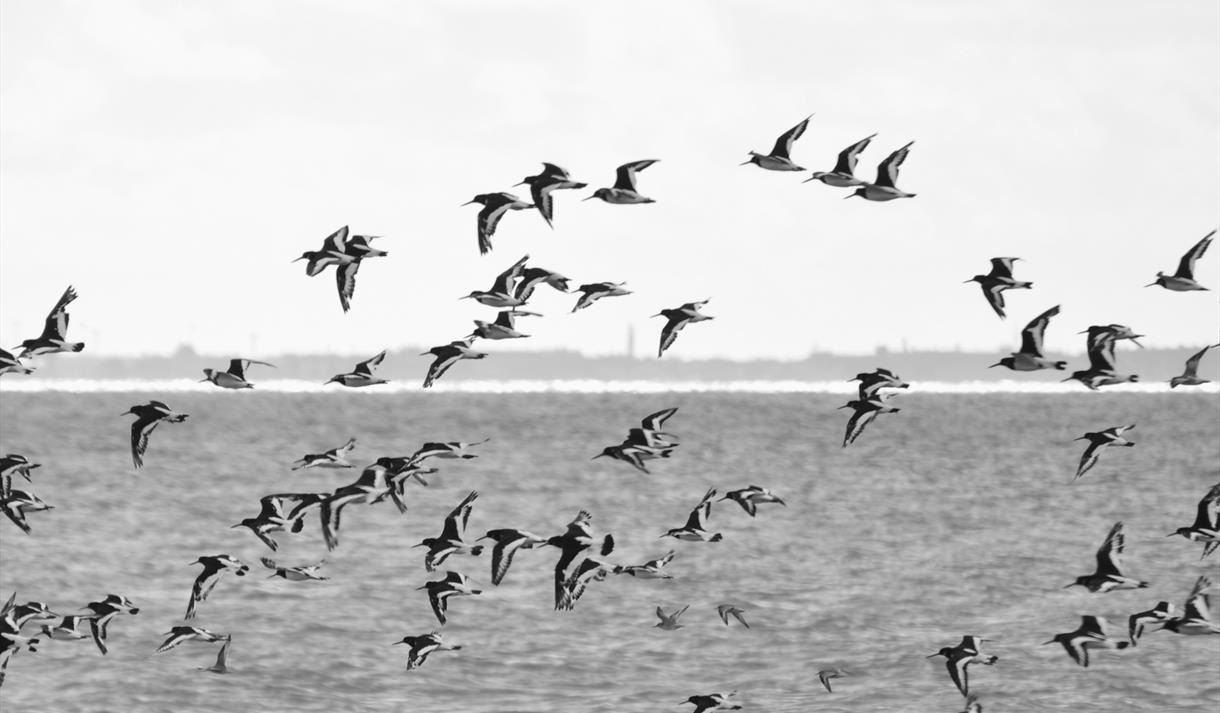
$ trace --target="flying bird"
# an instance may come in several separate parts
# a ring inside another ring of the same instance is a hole
[[[833,679],[843,678],[847,673],[843,668],[835,668],[833,669],[827,669],[818,671],[818,677],[823,686],[826,688],[827,692],[833,692],[830,681]]]
[[[661,333],[658,351],[658,359],[673,344],[679,331],[689,324],[714,319],[698,310],[711,300],[704,300],[685,304],[673,309],[664,309],[651,317],[664,316],[667,320]]]
[[[710,515],[713,499],[717,492],[715,488],[710,488],[700,502],[690,513],[686,522],[682,527],[670,529],[662,537],[673,537],[677,539],[689,541],[720,542],[723,538],[722,533],[710,533],[706,528],[706,522]]]
[[[750,626],[744,617],[744,610],[731,604],[722,604],[717,606],[718,613],[723,622],[727,627],[730,623],[728,618],[732,616],[746,628],[750,628]]]
[[[1115,351],[1116,342],[1123,339],[1129,339],[1142,348],[1137,339],[1143,336],[1136,334],[1128,327],[1121,325],[1113,325],[1101,326],[1095,325],[1087,328],[1086,348],[1090,363],[1088,370],[1076,371],[1062,381],[1078,381],[1091,390],[1097,390],[1102,386],[1128,382],[1138,382],[1138,375],[1126,375],[1118,373]]]
[[[551,193],[556,190],[585,188],[587,184],[572,180],[570,174],[563,168],[551,163],[543,162],[543,171],[534,176],[528,176],[516,185],[529,185],[532,198],[537,209],[549,226],[553,228],[553,197]]]
[[[289,566],[281,566],[269,557],[263,556],[259,561],[267,568],[273,570],[272,574],[267,577],[279,577],[288,581],[324,581],[330,578],[318,574],[324,560],[311,565]]]
[[[969,694],[968,671],[968,666],[973,663],[979,663],[985,665],[992,665],[998,660],[998,656],[980,654],[980,644],[989,640],[975,636],[965,635],[960,643],[953,647],[943,647],[937,652],[927,657],[945,656],[946,660],[946,667],[951,679],[961,694],[965,696]]]
[[[464,575],[458,572],[448,571],[445,579],[430,581],[416,590],[427,590],[431,606],[438,620],[443,626],[446,622],[447,607],[449,599],[454,596],[465,595],[479,595],[483,591],[471,588],[471,581]]]
[[[170,650],[187,641],[196,641],[212,643],[225,640],[225,637],[216,634],[200,627],[188,626],[175,626],[167,634],[168,638],[156,649],[155,653],[159,654]]]
[[[1122,434],[1135,428],[1136,423],[1126,426],[1118,426],[1109,428],[1099,432],[1089,432],[1073,440],[1088,440],[1089,444],[1082,456],[1074,480],[1081,477],[1094,466],[1100,456],[1100,452],[1102,448],[1114,446],[1121,447],[1131,447],[1136,444],[1125,439]]]
[[[896,184],[901,166],[905,160],[914,142],[912,141],[891,154],[878,165],[877,176],[876,180],[871,184],[866,183],[857,188],[856,191],[845,197],[859,196],[871,201],[887,201],[899,198],[913,198],[916,194],[904,192],[896,188]]]
[[[42,466],[38,463],[32,463],[25,455],[10,453],[0,458],[0,497],[8,497],[11,490],[13,476],[21,476],[28,482],[32,482],[30,472]]]
[[[296,494],[273,494],[260,498],[260,511],[257,516],[244,519],[229,529],[246,527],[274,552],[279,548],[277,542],[270,537],[269,533],[287,530],[298,533],[303,527],[303,522],[300,518],[306,504],[315,505],[330,495],[312,496],[306,502],[298,501],[295,510],[292,505],[292,498],[305,496]]]
[[[1022,332],[1022,344],[1020,350],[994,364],[989,367],[1003,366],[1011,370],[1020,371],[1034,371],[1044,369],[1051,369],[1062,370],[1066,369],[1067,361],[1054,361],[1046,359],[1043,353],[1043,337],[1051,317],[1058,315],[1060,310],[1060,306],[1054,306],[1038,316],[1027,325]]]
[[[327,237],[319,250],[311,251],[306,251],[292,262],[307,260],[306,275],[312,277],[316,276],[332,265],[336,266],[354,261],[355,257],[347,252],[347,241],[350,227],[345,225]]]
[[[548,543],[547,539],[526,531],[508,528],[488,530],[484,536],[475,540],[491,539],[495,542],[491,554],[491,578],[492,584],[498,586],[503,580],[517,551],[523,549],[531,549]]]
[[[121,415],[133,414],[137,416],[131,427],[131,449],[134,466],[138,469],[143,466],[143,456],[147,450],[150,434],[161,422],[180,423],[186,420],[190,415],[173,412],[164,402],[153,400],[146,404],[133,406]]]
[[[34,368],[26,366],[21,362],[19,358],[6,350],[0,348],[0,375],[11,373],[16,373],[26,375],[30,374],[34,372]]]
[[[593,535],[591,521],[593,516],[587,510],[581,510],[575,519],[568,524],[564,533],[549,537],[546,544],[559,548],[561,554],[554,571],[555,605],[556,610],[563,608],[568,602],[569,594],[566,586],[568,569],[578,555],[599,542]],[[615,544],[613,536],[607,533],[600,541],[600,555],[605,556],[613,551]]]
[[[483,352],[477,352],[472,349],[473,337],[462,340],[456,340],[446,345],[433,346],[429,351],[420,354],[422,356],[433,355],[435,358],[429,368],[423,383],[423,388],[429,388],[451,367],[462,359],[483,359],[488,355]]]
[[[659,606],[656,609],[656,615],[660,621],[653,628],[659,628],[663,630],[674,630],[683,627],[679,622],[681,615],[687,611],[690,605],[689,604],[668,614]]]
[[[1208,555],[1220,546],[1220,482],[1211,487],[1205,496],[1199,501],[1195,521],[1189,526],[1181,527],[1166,536],[1181,536],[1190,541],[1204,543],[1204,550],[1200,559]]]
[[[755,517],[758,503],[777,503],[786,507],[786,503],[767,489],[755,485],[751,485],[746,488],[727,492],[720,500],[730,499],[739,504],[748,515]]]
[[[469,201],[461,205],[477,203],[483,206],[477,216],[478,246],[480,254],[487,254],[492,248],[491,238],[494,234],[497,226],[503,216],[510,210],[521,210],[534,207],[534,205],[523,201],[513,194],[505,192],[479,194]]]
[[[861,435],[864,430],[879,414],[900,412],[900,408],[891,406],[878,394],[870,399],[851,400],[838,409],[849,408],[853,409],[853,413],[847,424],[842,446],[845,447],[852,443]],[[861,389],[865,388],[862,383]]]
[[[1163,628],[1175,633],[1194,636],[1199,635],[1213,635],[1220,634],[1220,623],[1212,619],[1210,608],[1210,597],[1205,593],[1211,586],[1211,580],[1204,574],[1197,579],[1183,607],[1183,616],[1169,618],[1164,624]]]
[[[570,291],[569,278],[559,273],[540,267],[528,267],[521,271],[515,290],[515,297],[524,303],[531,297],[536,287],[541,284],[549,285],[553,289],[559,292],[566,293]]]
[[[67,306],[78,297],[73,286],[69,286],[46,318],[43,331],[38,338],[24,340],[21,344],[22,350],[17,358],[23,359],[28,357],[63,352],[81,352],[86,345],[82,342],[73,343],[67,341],[66,334],[69,324],[69,316],[66,310]]]
[[[611,297],[628,295],[633,293],[623,288],[626,283],[601,282],[580,285],[577,289],[581,294],[572,310],[573,313],[589,306],[594,302],[604,297]]]
[[[232,634],[222,636],[223,643],[220,648],[215,662],[212,666],[200,669],[213,673],[220,674],[228,674],[232,670],[227,666],[228,655],[231,644]]]
[[[1002,292],[1009,289],[1027,289],[1032,288],[1033,283],[1014,280],[1012,273],[1013,263],[1021,258],[1009,257],[991,258],[992,268],[987,275],[976,275],[964,283],[976,282],[980,285],[982,292],[988,303],[1001,319],[1006,318],[1004,298]]]
[[[839,155],[834,169],[830,172],[815,171],[805,182],[817,180],[829,186],[838,187],[847,187],[866,186],[866,182],[858,178],[854,174],[859,155],[877,134],[873,134],[845,148]]]
[[[358,363],[352,372],[338,374],[332,377],[325,384],[337,382],[344,386],[354,388],[387,383],[388,381],[375,376],[374,371],[385,359],[386,351],[384,350],[371,358]]]
[[[515,295],[517,284],[524,272],[525,265],[529,258],[528,253],[496,277],[490,290],[485,291],[475,290],[458,299],[473,299],[486,306],[498,308],[514,308],[524,305],[525,301]]]
[[[1208,350],[1215,347],[1220,347],[1220,343],[1216,345],[1208,345],[1192,356],[1186,361],[1184,371],[1182,375],[1172,377],[1170,381],[1171,389],[1180,386],[1194,386],[1209,383],[1209,380],[1198,378],[1197,373],[1198,367],[1201,360]]]
[[[461,650],[461,645],[448,645],[444,643],[443,636],[440,632],[435,631],[421,636],[406,636],[393,644],[407,644],[409,648],[407,663],[407,670],[412,670],[422,666],[428,656],[435,651],[452,650]]]
[[[1165,623],[1173,618],[1174,608],[1170,602],[1160,601],[1151,609],[1131,615],[1128,619],[1128,630],[1130,643],[1133,647],[1137,645],[1137,641],[1147,632],[1155,631],[1164,628]]]
[[[469,517],[473,508],[473,502],[478,496],[478,492],[472,490],[459,505],[454,508],[444,520],[442,532],[437,538],[426,538],[414,547],[428,547],[424,562],[427,572],[433,572],[452,554],[469,554],[476,557],[483,551],[483,546],[467,543],[464,539]]]
[[[140,610],[125,595],[109,594],[104,600],[97,602],[90,602],[84,608],[87,613],[80,615],[79,618],[88,620],[90,624],[90,633],[95,643],[103,655],[107,654],[108,648],[105,643],[108,633],[108,626],[115,617],[121,614],[137,615]]]
[[[764,169],[776,171],[802,171],[807,170],[791,161],[790,155],[793,143],[803,135],[812,116],[812,114],[778,137],[770,154],[765,155],[750,151],[750,159],[739,165],[754,164]]]
[[[705,695],[699,695],[691,696],[683,703],[691,703],[696,706],[692,713],[703,713],[710,710],[739,710],[743,707],[736,704],[732,705],[728,705],[728,698],[736,694],[736,690],[727,694],[717,693]]]
[[[254,364],[269,366],[274,368],[274,365],[267,362],[241,358],[235,358],[230,361],[229,370],[221,371],[208,368],[202,369],[206,377],[199,382],[209,382],[222,388],[231,389],[248,389],[254,386],[245,379],[245,369]]]
[[[481,320],[474,320],[477,329],[467,336],[466,339],[479,338],[494,340],[526,338],[531,335],[517,331],[515,324],[515,318],[519,316],[542,316],[532,312],[512,310],[502,310],[497,315],[496,319],[492,322],[488,322]]]
[[[671,550],[662,557],[650,560],[641,565],[620,566],[615,569],[616,574],[626,574],[641,579],[670,579],[674,578],[666,571],[666,567],[673,559],[676,553]]]
[[[292,471],[311,468],[352,468],[353,464],[346,459],[355,448],[356,440],[353,436],[344,445],[318,454],[308,454],[292,464]]]
[[[193,564],[200,564],[204,566],[202,570],[194,581],[184,620],[189,621],[194,619],[197,605],[207,599],[209,595],[221,577],[226,572],[232,572],[238,576],[244,576],[250,567],[230,555],[226,554],[219,554],[214,556],[201,556]]]
[[[1073,631],[1059,634],[1042,645],[1060,643],[1075,663],[1087,668],[1089,664],[1089,650],[1103,648],[1126,649],[1130,643],[1126,641],[1115,642],[1110,639],[1107,632],[1108,626],[1105,618],[1091,615],[1082,616],[1082,622],[1079,628]]]
[[[1103,543],[1096,553],[1097,567],[1094,573],[1080,576],[1072,583],[1064,587],[1082,586],[1093,592],[1103,593],[1123,589],[1147,588],[1148,583],[1123,574],[1121,558],[1125,545],[1125,537],[1123,533],[1123,524],[1120,520],[1114,524]]]
[[[862,372],[847,381],[861,381],[858,388],[860,401],[866,401],[874,399],[883,388],[908,389],[911,385],[902,379],[894,372],[885,368],[877,368],[872,372]]]
[[[616,171],[616,181],[613,187],[597,189],[594,194],[582,200],[597,198],[612,204],[630,204],[655,203],[653,199],[644,196],[638,192],[636,185],[637,173],[644,170],[658,161],[654,159],[635,161],[619,166]]]
[[[1186,253],[1182,257],[1176,272],[1171,276],[1166,275],[1162,272],[1158,272],[1156,281],[1145,286],[1149,287],[1158,285],[1172,291],[1205,291],[1209,289],[1197,283],[1194,277],[1194,267],[1197,260],[1205,253],[1217,231],[1213,230],[1197,243]]]

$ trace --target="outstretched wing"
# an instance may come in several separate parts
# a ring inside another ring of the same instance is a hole
[[[1209,246],[1216,232],[1214,229],[1189,250],[1181,259],[1175,276],[1189,279],[1193,279],[1193,271],[1195,262],[1203,255]]]
[[[1022,332],[1022,340],[1021,353],[1043,356],[1043,343],[1044,333],[1049,323],[1050,318],[1059,314],[1060,307],[1056,306],[1049,309],[1030,322]]]
[[[616,171],[616,182],[613,188],[623,190],[636,191],[636,174],[657,162],[659,160],[640,160],[619,166]]]
[[[356,275],[362,260],[358,258],[349,262],[336,267],[336,280],[339,299],[344,313],[350,310],[350,301],[354,293],[356,282]]]
[[[858,161],[859,154],[868,146],[871,141],[877,134],[873,134],[853,144],[845,149],[839,154],[838,159],[833,171],[835,173],[847,176],[853,175]]]
[[[779,136],[771,152],[771,156],[785,159],[790,158],[790,153],[793,142],[801,137],[805,131],[812,114],[793,127]]]
[[[883,161],[878,165],[878,173],[875,185],[892,188],[896,187],[900,167],[908,155],[913,142],[910,142],[901,148],[893,152]]]
[[[45,340],[51,339],[63,341],[69,322],[69,316],[66,311],[67,305],[76,299],[77,295],[73,287],[69,286],[46,318],[43,332],[40,339]]]

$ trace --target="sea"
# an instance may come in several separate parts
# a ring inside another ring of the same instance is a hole
[[[960,711],[966,706],[935,652],[969,635],[987,637],[996,665],[971,667],[970,683],[987,713],[1046,711],[1209,712],[1220,710],[1220,637],[1151,632],[1127,650],[1094,650],[1088,669],[1075,665],[1051,637],[1078,628],[1082,614],[1103,616],[1121,639],[1128,616],[1166,599],[1179,608],[1200,574],[1220,583],[1220,554],[1200,560],[1201,546],[1166,534],[1193,521],[1199,500],[1220,478],[1220,396],[1215,389],[1126,388],[1094,393],[1052,385],[1033,388],[918,384],[893,398],[901,412],[879,416],[853,445],[842,447],[851,384],[458,383],[433,391],[262,384],[236,393],[188,383],[6,381],[0,387],[0,453],[19,452],[42,464],[26,487],[55,508],[29,514],[30,536],[0,520],[0,596],[44,601],[63,614],[113,593],[127,595],[141,610],[111,622],[106,656],[90,641],[50,641],[12,658],[0,696],[4,713],[288,711],[400,711],[448,713],[690,712],[689,696],[732,691],[743,711]],[[558,535],[582,508],[592,513],[594,530],[614,535],[613,562],[636,565],[674,550],[670,580],[639,580],[620,574],[592,584],[571,613],[553,610],[553,548],[520,551],[501,586],[490,583],[490,556],[454,556],[431,576],[415,543],[439,534],[444,517],[471,491],[479,492],[468,524],[472,533],[511,527]],[[357,463],[411,453],[426,441],[481,441],[475,459],[438,461],[428,486],[409,485],[405,515],[388,503],[347,507],[337,549],[327,552],[314,514],[300,534],[279,533],[275,554],[235,522],[257,514],[261,495],[327,491],[355,480],[359,470],[289,470],[293,460],[343,444],[355,436]],[[225,575],[192,623],[232,638],[227,676],[209,673],[218,645],[189,642],[160,655],[153,651],[184,614],[200,556],[224,553],[251,565],[247,576]],[[665,429],[682,441],[670,459],[650,461],[648,474],[595,454],[622,439],[646,414],[677,406]],[[708,524],[723,540],[691,543],[667,538],[711,487],[721,493],[753,484],[769,488],[787,503],[762,505],[753,519],[731,500],[715,503]],[[1125,522],[1127,570],[1150,583],[1146,589],[1094,594],[1066,584],[1094,570],[1096,549],[1116,521]],[[140,471],[130,461],[128,407],[160,399],[191,418],[156,428]],[[483,594],[452,599],[447,625],[439,626],[420,587],[448,569],[468,574]],[[1086,476],[1073,480],[1086,432],[1132,423],[1134,448],[1109,448]],[[437,652],[410,672],[401,638],[435,630],[461,650]],[[288,566],[324,561],[325,582],[291,582],[266,576],[264,555]],[[655,610],[687,607],[678,630],[658,630]],[[722,623],[715,608],[725,602],[741,607],[750,627]],[[827,693],[816,672],[837,666],[847,671]]]

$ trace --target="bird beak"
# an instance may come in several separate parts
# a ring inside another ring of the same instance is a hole
[[[406,643],[402,641],[397,641],[392,643],[392,645],[396,645]]]
[[[851,194],[846,195],[844,199],[846,199],[856,196],[854,195],[858,195],[855,193],[851,193]]]
[[[523,180],[523,181],[520,182],[516,184],[513,184],[513,187],[524,185],[526,185],[527,182]]]
[[[473,200],[471,200],[459,205],[463,206],[468,205],[475,203],[477,202]]]
[[[1070,584],[1065,586],[1064,589],[1070,588],[1074,586],[1077,586],[1077,583],[1072,583]]]
[[[591,460],[595,460],[596,459],[604,456],[606,454],[602,453],[598,453],[600,454],[594,456]]]
[[[1056,641],[1052,639],[1052,640],[1045,642],[1039,645],[1044,645],[1057,643]]]
[[[927,658],[933,658],[940,655],[939,653],[937,653],[924,657]]]
[[[1139,335],[1137,336],[1131,337],[1130,340],[1142,349],[1143,348],[1144,348],[1142,344],[1138,342],[1138,338],[1144,337],[1146,335]]]
[[[802,181],[802,183],[807,182],[809,182],[814,180],[816,179],[812,177]]]
[[[744,162],[738,165],[742,166],[747,165],[753,162],[750,160],[748,160]]]
[[[963,284],[967,284],[975,281],[972,279],[968,279],[970,280],[963,281]]]

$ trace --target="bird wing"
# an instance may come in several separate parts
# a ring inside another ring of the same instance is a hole
[[[492,292],[508,295],[512,295],[514,291],[515,282],[521,275],[529,256],[525,255],[508,269],[498,275],[490,290]]]
[[[878,165],[878,172],[875,185],[885,187],[894,188],[899,174],[899,170],[902,164],[905,160],[913,143],[911,142],[892,153]]]
[[[133,462],[136,469],[143,466],[143,456],[147,449],[150,435],[162,419],[158,417],[142,417],[133,422],[131,429],[131,442]]]
[[[1021,258],[1011,257],[997,257],[990,260],[992,268],[987,277],[1012,279],[1013,264]]]
[[[659,343],[658,358],[672,345],[678,336],[678,332],[682,330],[690,320],[684,317],[670,318],[662,330]]]
[[[531,184],[531,196],[535,205],[544,219],[550,227],[553,227],[553,198],[551,193],[556,187],[558,183],[551,181],[547,181],[545,177],[540,177]]]
[[[865,428],[878,414],[878,410],[855,410],[847,425],[843,445],[846,446],[853,442],[861,435]]]
[[[1087,345],[1087,351],[1090,361],[1090,369],[1097,371],[1113,371],[1116,365],[1115,350],[1116,340],[1112,334],[1103,333],[1094,338],[1089,338]]]
[[[853,175],[858,161],[859,154],[868,146],[871,141],[877,134],[873,134],[847,147],[838,156],[838,160],[832,172],[847,176]]]
[[[613,188],[623,190],[636,191],[636,174],[657,162],[657,160],[640,160],[619,166],[616,171],[616,181]]]
[[[1209,246],[1216,232],[1214,229],[1195,245],[1186,253],[1182,257],[1175,276],[1189,279],[1193,279],[1194,264],[1205,252]]]
[[[1099,451],[1103,446],[1103,442],[1090,440],[1089,445],[1082,455],[1075,478],[1083,476],[1097,461],[1100,455]]]
[[[982,291],[989,304],[1000,318],[1007,318],[1004,311],[1005,303],[1002,291],[1008,286],[999,282],[988,285],[982,285]]]
[[[494,233],[499,222],[509,208],[507,203],[487,203],[480,211],[477,217],[478,237],[478,243],[480,254],[485,254],[492,249],[491,238]]]
[[[193,584],[189,603],[184,619],[189,621],[195,617],[195,606],[206,599],[219,580],[222,569],[212,564],[205,564],[202,572],[198,575]]]
[[[1183,618],[1210,621],[1210,612],[1205,592],[1211,585],[1210,579],[1205,575],[1198,578],[1183,606]]]
[[[822,671],[818,673],[819,679],[824,686],[828,692],[833,692],[831,686],[829,677],[826,671]]]
[[[676,413],[679,407],[672,407],[661,410],[646,417],[641,422],[643,429],[651,431],[658,431],[663,427],[666,420]]]
[[[730,615],[731,614],[746,628],[750,628],[750,626],[744,617],[742,610],[735,608],[729,610]]]
[[[66,311],[66,306],[76,299],[77,295],[73,287],[69,286],[47,316],[44,325],[44,329],[40,338],[44,340],[51,339],[62,341],[68,327],[69,317]]]
[[[327,237],[324,241],[320,252],[333,252],[340,253],[344,252],[349,232],[349,226],[345,225]]]
[[[805,131],[812,115],[811,115],[779,136],[776,141],[770,155],[779,158],[790,158],[790,153],[793,142],[801,137]]]
[[[1051,317],[1058,315],[1060,310],[1059,305],[1049,309],[1030,322],[1022,332],[1022,340],[1021,353],[1042,356],[1044,333],[1049,323]]]
[[[194,636],[194,631],[192,627],[174,627],[171,631],[167,639],[156,649],[155,653],[162,653],[176,647],[184,641]]]
[[[354,293],[356,282],[356,276],[362,259],[358,258],[338,266],[336,270],[336,281],[339,299],[344,313],[350,310],[350,301]]]
[[[1124,549],[1125,539],[1122,529],[1123,523],[1119,521],[1113,525],[1105,540],[1097,552],[1097,574],[1121,575],[1121,555]]]
[[[1184,376],[1195,377],[1197,372],[1200,361],[1209,349],[1217,345],[1208,345],[1188,359],[1185,364]]]
[[[1220,525],[1220,483],[1216,483],[1198,504],[1196,518],[1192,527],[1212,530],[1216,530]]]
[[[386,351],[384,350],[368,360],[358,363],[354,369],[354,373],[368,376],[372,376],[373,370],[381,364],[386,355]]]
[[[478,496],[478,491],[471,491],[461,503],[446,517],[440,540],[461,540],[467,526],[468,519],[472,509],[472,503]]]
[[[439,356],[432,362],[427,373],[423,384],[423,388],[429,388],[438,379],[455,363],[460,359],[460,355],[454,350]]]
[[[970,660],[970,656],[956,655],[947,658],[946,667],[953,682],[962,695],[967,695],[968,691],[968,674],[967,667]]]
[[[501,583],[511,565],[513,557],[517,551],[528,538],[519,533],[510,539],[497,543],[493,549],[491,566],[492,574],[492,583],[497,586]]]

